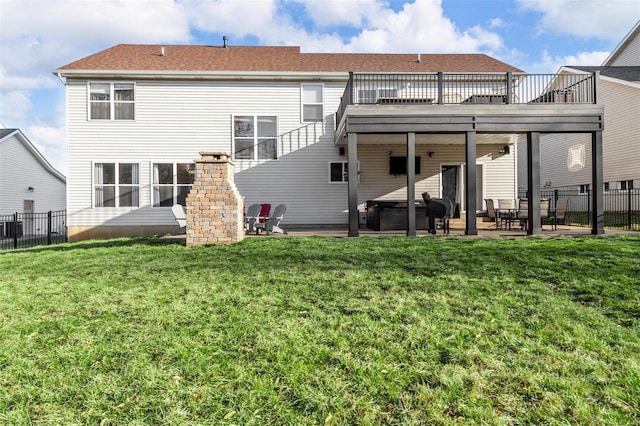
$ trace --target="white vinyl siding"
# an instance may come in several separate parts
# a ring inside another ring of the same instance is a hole
[[[638,148],[638,135],[640,135],[640,120],[638,120],[638,109],[640,105],[640,88],[602,78],[600,82],[599,102],[605,106],[603,138],[603,176],[605,183],[640,178],[640,170],[638,166],[640,155]],[[572,187],[591,182],[591,136],[587,134],[554,134],[541,136],[541,185],[551,182],[549,187]],[[518,171],[519,187],[526,188],[526,144],[520,144],[519,149]]]
[[[319,217],[329,223],[344,223],[346,217],[340,212],[346,207],[346,196],[327,183],[327,161],[331,159],[342,160],[333,142],[334,114],[329,114],[323,122],[300,123],[300,82],[278,83],[183,81],[136,81],[136,121],[87,120],[87,81],[69,79],[67,87],[67,98],[69,169],[69,224],[76,227],[174,225],[175,221],[169,209],[153,209],[152,204],[152,163],[186,163],[198,158],[201,151],[232,152],[232,115],[250,114],[278,116],[278,161],[240,159],[235,161],[235,182],[247,205],[250,201],[288,204],[286,223],[306,223]],[[126,208],[92,209],[92,163],[98,160],[105,162],[136,162],[140,164],[140,207],[136,209]],[[325,110],[336,111],[346,82],[324,82]],[[327,201],[326,206],[317,206],[317,195]]]
[[[345,225],[348,220],[347,185],[328,182],[328,163],[345,161],[334,141],[334,117],[347,81],[323,82],[325,121],[301,123],[301,82],[242,82],[146,80],[135,81],[136,121],[87,120],[87,82],[70,79],[67,85],[67,99],[69,170],[68,176],[69,198],[69,225],[74,227],[115,226],[137,227],[158,225],[175,226],[175,221],[169,208],[153,208],[153,163],[188,163],[198,159],[201,151],[233,153],[233,116],[278,116],[277,161],[261,159],[235,159],[235,183],[247,206],[253,203],[287,204],[286,225]],[[359,134],[358,158],[360,165],[359,201],[361,210],[367,200],[377,198],[401,198],[406,195],[406,177],[388,175],[388,151],[405,150],[406,138],[399,134],[399,143],[386,144]],[[137,162],[140,166],[140,208],[89,208],[92,204],[92,162]],[[460,136],[455,145],[433,144],[418,137],[417,152],[422,158],[422,171],[415,189],[418,195],[426,190],[439,194],[439,167],[442,162],[462,163],[464,159],[464,139]],[[496,198],[513,197],[515,191],[513,155],[498,155],[498,150],[506,144],[502,140],[494,145],[478,145],[478,161],[486,165],[485,194]],[[436,152],[432,158],[428,158],[428,151]]]
[[[0,215],[6,215],[23,211],[24,199],[33,201],[37,212],[64,210],[66,205],[65,192],[66,184],[43,166],[43,165],[25,145],[17,134],[4,138],[0,144]],[[30,186],[33,190],[29,191]]]
[[[640,33],[638,33],[624,48],[621,52],[618,53],[614,60],[611,63],[605,64],[611,66],[636,66],[640,65]]]

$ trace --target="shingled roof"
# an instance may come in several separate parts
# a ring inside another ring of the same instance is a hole
[[[143,45],[121,44],[60,67],[53,72],[62,73],[89,71],[123,71],[192,72],[392,72],[521,72],[521,70],[483,54],[420,54],[420,63],[417,54],[370,54],[348,53],[301,53],[299,47],[251,46],[230,46],[226,48],[219,46],[187,45]]]
[[[589,72],[599,72],[603,76],[614,78],[631,82],[640,82],[640,66],[566,66],[569,68]]]

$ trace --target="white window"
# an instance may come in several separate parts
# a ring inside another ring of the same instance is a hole
[[[134,120],[135,100],[135,87],[134,83],[101,83],[91,82],[89,85],[89,118],[92,120]]]
[[[277,159],[277,146],[278,124],[277,116],[247,115],[239,115],[233,117],[233,143],[234,159],[263,160]]]
[[[605,182],[604,184],[603,182],[603,191],[605,192],[609,192],[610,190],[610,184],[609,182]]]
[[[94,207],[139,207],[139,165],[136,163],[94,163]]]
[[[315,122],[323,120],[323,84],[302,84],[302,112],[303,122]]]
[[[195,163],[153,163],[153,207],[170,207],[177,203],[186,207],[186,198],[193,185],[195,174]]]
[[[348,162],[344,161],[337,162],[329,162],[329,183],[344,183],[348,182],[349,178],[348,171]],[[358,181],[359,183],[360,162],[357,163],[358,177]]]
[[[633,189],[633,180],[622,180],[624,181],[620,181],[620,186],[621,190],[629,190]]]
[[[579,192],[581,194],[585,194],[589,193],[590,188],[590,184],[583,184],[585,185],[580,185]]]

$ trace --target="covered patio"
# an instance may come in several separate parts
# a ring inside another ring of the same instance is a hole
[[[391,135],[402,139],[406,157],[406,236],[417,236],[415,201],[421,198],[416,192],[416,142],[424,135],[457,135],[460,142],[453,142],[464,155],[464,202],[465,216],[464,235],[479,235],[477,213],[480,209],[476,189],[476,168],[478,144],[494,135],[518,135],[528,141],[526,156],[528,183],[528,224],[526,235],[538,235],[542,233],[540,217],[540,136],[544,133],[586,133],[591,135],[592,165],[592,223],[591,234],[603,234],[602,132],[604,124],[604,108],[596,103],[596,79],[592,73],[579,76],[556,75],[496,74],[451,74],[439,73],[420,75],[390,74],[351,74],[336,119],[335,143],[346,151],[348,176],[358,176],[359,151],[365,152],[376,139],[375,135]],[[358,195],[358,179],[348,179],[348,236],[355,237],[361,235],[358,205],[362,203]]]

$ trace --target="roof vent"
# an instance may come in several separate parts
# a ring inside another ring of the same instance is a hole
[[[160,56],[165,56],[165,51],[164,47],[161,47],[161,51]]]
[[[223,36],[223,48],[228,48],[228,38],[227,36]]]
[[[421,63],[421,55],[419,52],[417,58],[417,63]]]

